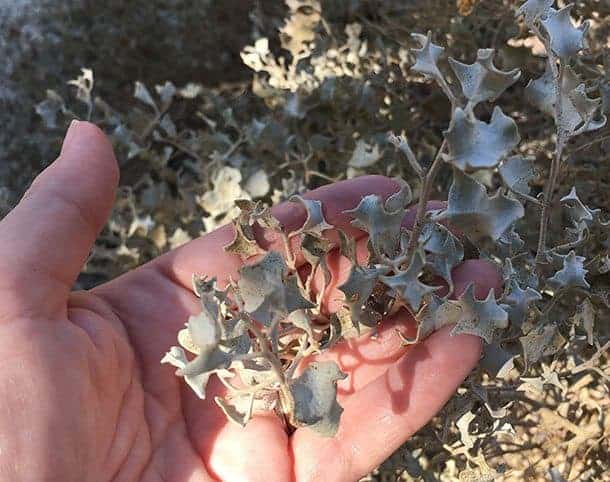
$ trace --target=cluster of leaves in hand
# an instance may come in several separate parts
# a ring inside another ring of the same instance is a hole
[[[561,296],[585,296],[589,286],[584,258],[573,250],[588,240],[592,230],[608,230],[598,211],[587,208],[573,190],[561,200],[576,239],[543,253],[549,263],[542,269],[537,266],[516,228],[525,214],[523,202],[532,201],[529,182],[537,174],[529,158],[513,154],[521,139],[516,122],[496,105],[488,123],[476,116],[475,107],[495,100],[522,76],[518,69],[503,71],[494,65],[494,50],[480,49],[471,65],[449,58],[448,64],[456,79],[449,82],[441,64],[444,49],[432,43],[431,34],[414,36],[421,46],[414,50],[412,70],[436,81],[451,103],[452,115],[436,160],[453,168],[453,179],[446,208],[428,215],[419,212],[412,231],[401,228],[407,207],[412,201],[411,187],[400,179],[401,190],[386,199],[369,194],[350,212],[354,226],[368,233],[368,256],[364,265],[357,260],[355,241],[342,233],[340,251],[353,265],[347,280],[338,288],[343,296],[342,307],[335,313],[327,313],[321,302],[330,277],[324,258],[331,247],[323,232],[331,227],[325,220],[321,203],[297,197],[291,199],[305,207],[308,216],[302,228],[289,234],[261,203],[239,200],[240,213],[234,224],[235,238],[226,248],[246,261],[254,257],[263,258],[242,268],[239,280],[220,293],[213,283],[199,280],[195,283],[204,311],[190,319],[178,338],[182,347],[173,347],[163,360],[172,364],[202,398],[209,375],[216,374],[228,388],[228,396],[215,399],[228,418],[243,426],[257,409],[274,408],[294,426],[308,426],[327,436],[336,433],[342,409],[336,400],[336,382],[345,376],[334,363],[311,363],[301,366],[304,359],[341,341],[375,329],[384,317],[402,308],[412,313],[419,324],[416,339],[403,341],[414,344],[446,324],[454,325],[453,332],[478,335],[490,345],[483,363],[498,374],[507,361],[514,359],[508,339],[519,340],[525,368],[561,348],[563,340],[556,325],[549,322],[553,306]],[[535,106],[554,117],[559,130],[569,136],[604,126],[605,118],[598,113],[600,99],[589,99],[575,73],[566,67],[557,81],[552,63],[576,54],[582,47],[585,27],[573,27],[566,8],[556,12],[548,3],[529,0],[519,11],[534,32],[539,32],[549,49],[549,66],[542,78],[530,82],[525,90]],[[476,299],[472,285],[456,300],[450,298],[453,293],[452,269],[464,259],[464,242],[478,246],[478,255],[504,264],[505,291],[498,301],[492,290],[484,300]],[[392,141],[399,147],[424,184],[433,182],[436,169],[422,167],[405,139],[393,136]],[[285,242],[285,253],[263,251],[254,235],[259,227],[273,231]],[[297,236],[310,269],[304,275],[296,269],[290,241]],[[483,171],[498,172],[500,187],[492,195],[476,177]],[[312,54],[301,46],[311,38],[305,35],[300,43],[290,36],[287,44],[294,60]],[[311,290],[316,275],[324,279],[323,287]],[[551,298],[550,308],[538,309],[545,295]],[[520,280],[517,270],[531,272],[528,281]],[[190,362],[182,348],[197,355]],[[464,232],[460,240],[448,227]]]
[[[446,60],[443,48],[432,43],[432,34],[412,36],[418,48],[388,47],[367,24],[330,25],[334,35],[325,35],[321,15],[327,15],[316,1],[290,1],[289,18],[280,31],[281,54],[264,38],[244,50],[243,61],[255,71],[252,89],[221,92],[194,84],[179,88],[170,83],[149,89],[137,82],[134,94],[139,106],[126,117],[94,94],[92,74],[86,71],[73,84],[82,110],[70,107],[53,91],[38,109],[46,124],[60,128],[60,117],[87,116],[106,126],[122,156],[125,183],[114,214],[90,260],[89,270],[130,267],[236,217],[234,240],[225,249],[243,257],[253,270],[242,272],[244,299],[239,299],[240,281],[221,290],[210,280],[196,280],[195,289],[202,299],[202,315],[190,320],[166,358],[200,397],[210,375],[218,376],[228,387],[228,396],[215,400],[231,420],[244,424],[255,409],[276,409],[294,425],[307,425],[331,435],[340,415],[333,384],[342,377],[336,366],[311,364],[298,369],[294,360],[375,328],[385,314],[404,306],[418,321],[417,337],[403,341],[413,344],[446,323],[456,323],[455,332],[476,333],[487,341],[481,369],[468,381],[468,395],[458,395],[445,411],[442,445],[437,432],[417,436],[411,447],[428,446],[431,458],[444,449],[478,467],[494,433],[510,432],[510,420],[518,419],[516,406],[496,408],[502,399],[492,385],[539,387],[565,386],[573,370],[564,367],[558,384],[554,367],[543,364],[551,356],[583,364],[593,351],[603,355],[604,334],[599,322],[607,311],[608,227],[601,212],[580,202],[586,178],[576,178],[578,191],[562,184],[553,203],[546,263],[536,264],[533,226],[543,203],[536,188],[544,182],[539,165],[553,137],[544,135],[532,143],[530,135],[548,127],[520,105],[521,97],[554,122],[564,138],[591,138],[603,122],[591,69],[579,71],[584,62],[590,66],[597,62],[573,52],[585,46],[586,26],[575,26],[567,9],[554,11],[550,1],[526,2],[521,11],[524,23],[552,50],[557,68],[563,62],[561,84],[549,61],[527,85],[527,69],[519,73],[510,57],[516,52],[497,40],[498,54],[466,39],[463,32],[477,31],[457,18],[447,37],[447,49],[463,61]],[[452,104],[434,192],[452,175],[448,208],[422,218],[414,248],[409,252],[411,233],[400,228],[409,189],[391,202],[371,197],[351,212],[356,226],[370,233],[369,259],[358,263],[353,242],[343,236],[339,249],[352,263],[351,277],[341,287],[343,306],[336,314],[325,313],[319,286],[310,279],[299,278],[290,255],[266,254],[256,241],[259,226],[276,232],[278,237],[300,237],[301,255],[325,282],[325,253],[332,247],[323,236],[322,206],[307,206],[314,232],[285,233],[262,204],[247,199],[275,203],[332,180],[368,172],[405,177],[413,172],[423,181],[430,173],[427,164],[442,127],[434,114],[446,105],[427,87],[425,77],[435,80]],[[471,288],[453,300],[452,269],[464,259],[483,257],[503,267],[504,294],[476,300]],[[391,138],[408,162],[394,153],[385,132],[403,130],[416,142],[412,149],[402,135]],[[259,303],[260,276],[264,279],[266,301]],[[196,108],[197,123],[179,116]],[[532,159],[532,144],[539,146],[538,164]],[[217,331],[209,319],[218,306]],[[491,104],[501,95],[502,109]],[[479,11],[471,20],[485,22]],[[403,15],[400,30],[411,21]],[[144,172],[140,180],[129,177]]]

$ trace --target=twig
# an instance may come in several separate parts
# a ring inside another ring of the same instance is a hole
[[[593,145],[610,140],[610,135],[606,135],[608,136],[602,136],[595,139],[590,142],[589,142],[577,147],[570,152],[568,153],[571,155],[586,149],[593,146]]]
[[[397,149],[401,151],[408,161],[413,170],[414,170],[422,182],[424,181],[425,175],[424,171],[412,150],[408,142],[402,135],[398,136],[391,132],[388,132],[388,141],[394,145]]]
[[[247,140],[245,135],[241,133],[240,134],[237,139],[222,155],[222,160],[226,160],[236,151],[239,146]]]
[[[532,29],[536,36],[544,43],[547,54],[547,61],[552,73],[555,95],[555,120],[557,132],[556,148],[547,182],[544,191],[544,201],[541,214],[536,260],[537,264],[546,262],[545,252],[549,218],[551,210],[551,203],[560,170],[563,150],[567,141],[566,132],[560,125],[562,116],[562,86],[564,70],[563,64],[559,60],[559,68],[557,64],[558,59],[551,49],[550,43],[546,37],[544,37],[538,28],[534,27]]]
[[[298,366],[303,359],[311,354],[316,350],[310,342],[308,347],[306,347],[309,341],[309,337],[306,333],[302,339],[299,348],[298,353],[292,361],[286,372],[286,378],[290,380],[293,376]]]
[[[203,158],[198,154],[191,149],[180,142],[178,140],[162,136],[159,140],[168,144],[174,147],[203,165],[206,164]]]
[[[608,341],[588,360],[578,365],[572,369],[572,373],[579,373],[588,369],[595,368],[594,364],[604,353],[610,349],[610,341]]]
[[[295,402],[286,380],[281,363],[277,356],[269,350],[266,339],[254,322],[247,317],[242,317],[249,331],[253,333],[257,340],[261,351],[261,355],[270,363],[272,372],[273,372],[279,384],[280,400],[282,403],[284,413],[291,417],[294,411]]]
[[[147,125],[139,136],[141,141],[144,142],[149,136],[161,120],[163,116],[167,113],[168,107],[160,111],[155,107],[155,116]]]
[[[446,138],[438,150],[434,160],[424,179],[421,193],[419,199],[416,216],[406,252],[407,266],[411,264],[424,223],[424,218],[427,211],[426,208],[433,184],[443,162],[442,155],[447,144]]]

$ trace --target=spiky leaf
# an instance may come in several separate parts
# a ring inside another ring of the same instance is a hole
[[[390,276],[381,276],[380,281],[393,290],[396,295],[407,302],[414,312],[418,311],[424,298],[438,289],[438,287],[428,286],[420,281],[419,277],[422,273],[426,261],[424,253],[420,251],[416,251],[412,261],[408,268],[404,271],[400,271]]]
[[[294,417],[297,424],[308,427],[326,437],[334,436],[337,431],[343,409],[336,400],[337,391],[336,382],[348,376],[341,371],[335,362],[314,362],[309,364],[302,374],[290,383],[290,390],[295,402],[295,410]]]
[[[550,8],[541,22],[548,34],[550,39],[550,46],[554,53],[560,57],[567,58],[575,56],[581,50],[585,47],[585,35],[589,27],[589,22],[583,22],[580,26],[576,27],[573,23],[570,14],[573,4],[570,4],[559,10]]]
[[[475,298],[474,291],[474,285],[470,284],[458,300],[449,300],[445,301],[433,295],[431,302],[419,313],[417,318],[420,324],[420,331],[423,337],[444,325],[455,324],[451,334],[458,334],[462,333],[475,335],[484,339],[487,343],[491,343],[496,330],[503,329],[508,326],[508,313],[496,303],[492,289],[485,300],[480,301]]]
[[[582,325],[582,327],[585,331],[587,335],[587,341],[589,345],[594,345],[594,335],[593,330],[595,321],[596,313],[595,309],[589,298],[586,298],[582,303],[578,305],[577,309],[572,321],[578,325]]]
[[[495,51],[492,49],[479,49],[477,53],[477,60],[472,64],[465,64],[449,57],[449,62],[461,85],[464,96],[474,105],[489,100],[493,100],[500,96],[502,92],[519,79],[521,74],[518,68],[508,71],[502,71],[493,65],[493,58]]]
[[[439,59],[445,49],[431,42],[431,31],[428,31],[427,35],[423,35],[418,33],[412,33],[411,36],[419,42],[421,47],[418,49],[411,49],[411,51],[415,57],[415,63],[411,66],[411,70],[418,72],[430,77],[437,78],[441,78],[442,74],[439,69],[438,64]]]
[[[393,210],[389,210],[387,204],[377,195],[372,194],[364,197],[355,209],[346,211],[345,213],[354,217],[352,224],[356,227],[365,231],[369,234],[369,240],[374,251],[379,257],[383,254],[393,257],[396,253],[399,246],[401,231],[401,225],[405,212],[405,208],[400,208]]]
[[[346,313],[342,313],[340,320],[344,327],[350,324],[359,332],[360,330],[360,325],[371,326],[379,320],[380,316],[369,309],[367,303],[381,275],[387,273],[388,267],[369,267],[353,265],[348,278],[338,289],[344,293],[345,297],[344,304],[349,313],[349,320]]]
[[[581,256],[577,256],[574,251],[570,251],[569,254],[564,257],[562,269],[558,271],[550,278],[548,280],[548,284],[559,289],[563,288],[578,287],[589,289],[591,287],[585,278],[587,271],[584,267],[585,258]]]
[[[233,227],[234,229],[234,238],[228,245],[224,246],[224,250],[237,255],[243,260],[245,260],[255,255],[264,253],[264,250],[260,247],[255,239],[251,239],[246,236],[244,232],[244,228],[238,223],[235,223]]]
[[[525,89],[526,97],[540,110],[555,119],[555,124],[569,135],[574,136],[584,132],[599,129],[605,125],[606,119],[603,115],[597,116],[598,109],[601,105],[601,99],[591,99],[586,95],[585,86],[577,75],[569,66],[565,66],[560,87],[561,91],[561,119],[556,119],[555,105],[557,96],[554,85],[554,75],[548,64],[542,76],[529,82]]]
[[[444,133],[448,143],[449,153],[445,156],[445,160],[465,171],[493,168],[519,143],[520,138],[516,124],[513,119],[505,115],[500,108],[495,106],[490,123],[486,123],[470,116],[460,108],[455,109],[449,129]]]
[[[377,144],[371,145],[362,139],[360,139],[356,142],[356,146],[348,163],[349,166],[360,169],[364,169],[373,165],[381,159],[381,153]]]
[[[436,216],[436,220],[447,220],[462,229],[467,236],[474,241],[489,238],[496,241],[511,227],[513,223],[524,215],[523,206],[516,200],[506,196],[498,191],[495,195],[489,197],[484,186],[472,178],[455,169],[453,181],[449,192],[447,209]]]
[[[218,396],[214,398],[215,403],[219,406],[227,418],[227,419],[241,427],[245,427],[247,423],[251,419],[254,403],[254,397],[250,395],[249,399],[250,403],[248,404],[245,412],[241,412],[237,407],[226,400]]]
[[[504,296],[502,300],[506,305],[506,309],[508,313],[510,322],[517,326],[521,326],[525,320],[530,304],[542,298],[541,294],[529,286],[524,291],[521,287],[515,280],[510,280],[508,293]]]
[[[307,233],[321,238],[323,231],[333,228],[325,219],[322,208],[322,203],[317,200],[306,199],[298,195],[295,195],[290,198],[290,201],[300,203],[306,210],[307,215],[304,224],[293,234],[302,233]]]
[[[294,276],[288,277],[288,269],[282,255],[276,252],[269,252],[262,260],[255,264],[242,267],[240,271],[240,278],[237,284],[240,295],[244,301],[246,311],[250,313],[259,322],[268,325],[274,321],[285,317],[295,310],[311,308],[316,306],[305,298],[298,287]]]
[[[490,343],[483,346],[483,355],[480,362],[484,370],[493,377],[502,379],[505,378],[514,366],[514,359],[516,355],[511,353],[506,350],[498,343]]]
[[[423,249],[428,253],[428,263],[437,275],[441,276],[449,284],[451,292],[453,288],[453,283],[451,275],[452,270],[456,266],[463,260],[464,254],[463,246],[459,239],[455,236],[445,227],[439,223],[429,222],[422,228],[421,240]]]
[[[552,355],[558,351],[565,341],[562,336],[558,333],[556,326],[551,324],[547,324],[542,326],[535,328],[519,339],[522,347],[526,370],[533,364],[537,362],[544,356]]]
[[[546,16],[553,4],[555,0],[528,0],[516,11],[516,16],[524,16],[526,24],[529,26],[533,26],[537,20],[544,16]]]
[[[185,375],[184,378],[186,382],[193,390],[200,399],[205,399],[205,390],[211,373],[199,373],[192,375]],[[166,364],[164,363],[170,364],[180,370],[184,369],[188,362],[185,352],[182,348],[173,346],[165,355],[161,360],[161,363]]]
[[[482,301],[476,300],[474,293],[474,285],[470,284],[454,306],[459,307],[459,319],[451,334],[459,334],[461,333],[475,335],[481,337],[488,343],[493,342],[493,336],[496,330],[505,329],[508,325],[508,315],[506,311],[496,303],[493,290],[490,290],[486,299]]]
[[[517,155],[518,156],[511,156],[502,163],[499,168],[499,173],[505,185],[513,191],[524,194],[529,194],[531,189],[529,184],[538,174],[533,162],[533,159]]]

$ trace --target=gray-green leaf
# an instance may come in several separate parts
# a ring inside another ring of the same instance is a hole
[[[449,192],[447,209],[436,216],[436,220],[447,220],[463,231],[471,240],[476,241],[486,238],[496,241],[511,227],[513,223],[524,215],[524,209],[520,202],[505,195],[499,191],[491,197],[488,196],[485,187],[469,176],[458,170],[454,170],[453,182]]]
[[[531,303],[543,299],[539,292],[528,286],[524,291],[514,279],[509,280],[509,290],[502,300],[506,305],[506,309],[508,313],[510,322],[519,327],[524,323],[528,309]]]
[[[205,390],[211,373],[200,373],[192,376],[187,374],[184,378],[186,382],[193,390],[200,399],[205,399]],[[187,366],[188,360],[184,351],[182,348],[174,346],[170,348],[170,349],[161,360],[161,363],[165,363],[170,364],[180,370]]]
[[[529,194],[531,189],[529,184],[538,174],[533,162],[533,159],[517,155],[508,158],[499,166],[499,173],[505,185],[513,191],[523,194]]]
[[[493,290],[490,290],[486,299],[482,301],[475,300],[474,291],[474,284],[471,283],[454,306],[459,306],[460,318],[453,330],[451,334],[458,334],[462,333],[474,335],[481,337],[488,343],[492,343],[494,333],[498,330],[507,328],[508,324],[508,313],[501,307],[496,302]]]
[[[490,123],[486,123],[475,118],[471,118],[465,111],[460,108],[455,109],[449,129],[444,133],[448,143],[449,153],[445,156],[445,160],[465,171],[494,168],[519,142],[520,138],[516,124],[512,118],[504,114],[500,108],[496,106],[493,111]]]
[[[602,115],[596,117],[597,110],[601,103],[601,99],[591,99],[587,97],[584,84],[573,70],[568,66],[564,67],[561,87],[561,119],[555,119],[555,110],[556,96],[553,73],[548,64],[542,76],[529,82],[525,89],[526,97],[539,109],[546,114],[554,118],[556,125],[566,132],[570,137],[585,132],[598,129],[604,126],[607,119]]]
[[[418,315],[419,326],[418,339],[422,338],[445,325],[455,324],[451,335],[463,333],[475,335],[484,339],[488,343],[492,343],[495,331],[508,327],[508,314],[502,307],[497,304],[492,289],[485,300],[480,301],[475,298],[474,291],[474,284],[470,284],[458,300],[443,300],[434,295],[431,300]]]
[[[140,81],[135,82],[134,94],[133,94],[135,98],[148,105],[158,112],[157,106],[154,100],[147,87]]]
[[[348,278],[338,289],[344,293],[345,297],[344,305],[348,308],[354,328],[359,332],[360,328],[360,323],[367,325],[377,321],[377,318],[371,319],[371,312],[367,308],[367,302],[372,293],[375,286],[379,279],[380,275],[387,273],[388,267],[369,267],[353,265]],[[341,320],[345,323],[345,319]]]
[[[464,256],[464,251],[463,246],[459,239],[452,234],[447,228],[439,223],[429,222],[424,227],[420,238],[424,250],[429,254],[428,259],[428,263],[435,273],[443,278],[448,283],[451,292],[453,289],[453,283],[451,275],[452,269],[461,262]]]
[[[516,15],[517,17],[523,15],[528,26],[533,26],[536,21],[540,18],[546,15],[553,4],[555,0],[528,0],[517,10]]]
[[[401,208],[394,210],[388,210],[388,205],[378,195],[372,194],[364,197],[355,209],[346,211],[345,213],[354,217],[351,224],[360,229],[366,231],[369,235],[370,242],[374,252],[379,256],[384,254],[390,257],[395,255],[399,246],[401,233],[401,224],[405,213],[405,209]]]
[[[471,102],[473,106],[488,100],[493,100],[500,96],[502,92],[519,79],[521,74],[518,68],[508,71],[502,71],[496,68],[493,63],[493,58],[495,51],[492,49],[479,49],[477,53],[477,60],[472,64],[465,64],[449,57],[449,63],[457,77],[461,85],[463,94]]]
[[[408,268],[404,271],[400,271],[390,276],[381,276],[379,280],[394,291],[396,295],[406,301],[414,312],[418,311],[424,298],[438,289],[439,287],[428,286],[420,281],[419,277],[422,273],[426,261],[424,253],[420,251],[416,251],[412,261]]]
[[[575,27],[570,16],[570,12],[574,4],[570,4],[559,10],[551,8],[547,11],[545,16],[540,21],[549,35],[551,48],[555,54],[562,58],[568,58],[574,56],[585,47],[585,35],[589,27],[589,22],[583,22],[580,26]]]
[[[337,381],[344,379],[348,376],[341,371],[335,362],[314,362],[309,364],[302,374],[290,383],[290,390],[295,400],[295,409],[294,416],[297,424],[311,428],[323,436],[330,437],[336,434],[343,409],[336,400],[337,390]]]
[[[306,199],[298,195],[295,195],[290,198],[290,202],[299,202],[306,210],[307,216],[303,225],[293,234],[302,233],[307,233],[312,234],[321,238],[323,231],[333,228],[325,219],[322,208],[322,203],[317,200]]]
[[[574,287],[579,287],[587,289],[591,287],[585,278],[587,271],[584,267],[585,258],[581,256],[577,256],[574,251],[570,251],[563,259],[563,265],[562,269],[556,272],[552,277],[548,279],[548,284],[558,289]]]
[[[415,64],[411,66],[411,70],[418,72],[430,77],[441,78],[442,74],[439,69],[437,64],[440,57],[445,49],[431,42],[431,31],[428,31],[427,35],[423,35],[418,33],[412,33],[411,36],[419,42],[421,46],[419,49],[411,49],[411,51],[415,56]]]
[[[284,318],[297,309],[306,309],[315,307],[315,305],[304,297],[298,287],[294,276],[288,276],[288,268],[281,254],[272,251],[266,254],[264,258],[257,263],[240,268],[240,278],[237,284],[241,296],[244,301],[246,311],[252,314],[253,318],[267,326],[277,319]]]

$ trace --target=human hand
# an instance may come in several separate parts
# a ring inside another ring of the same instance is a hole
[[[112,206],[119,173],[110,143],[95,126],[82,122],[71,125],[59,158],[37,178],[19,205],[0,224],[0,360],[0,479],[24,481],[190,481],[352,481],[372,470],[440,409],[480,358],[480,339],[467,335],[451,336],[445,327],[413,347],[402,347],[396,329],[411,337],[415,331],[414,321],[403,312],[384,322],[375,340],[368,336],[342,343],[319,357],[336,361],[348,377],[339,383],[339,401],[344,410],[336,437],[323,439],[304,427],[289,435],[274,414],[256,414],[245,429],[228,423],[212,399],[223,387],[213,379],[208,385],[209,397],[202,401],[160,360],[189,315],[199,312],[199,303],[191,289],[191,273],[217,277],[221,283],[237,273],[242,261],[222,248],[232,239],[232,228],[221,228],[88,292],[71,292],[71,288]],[[305,197],[322,200],[328,222],[356,234],[343,211],[353,208],[364,195],[375,193],[386,196],[397,190],[397,184],[387,178],[372,176],[342,182],[310,192]],[[453,271],[457,295],[473,280],[480,299],[501,283],[497,272],[491,265],[478,261],[467,261]],[[306,214],[297,204],[274,207],[274,213],[290,230],[300,227]],[[335,287],[348,275],[346,261],[336,254],[329,262]],[[275,240],[269,235],[264,241],[273,249]]]

